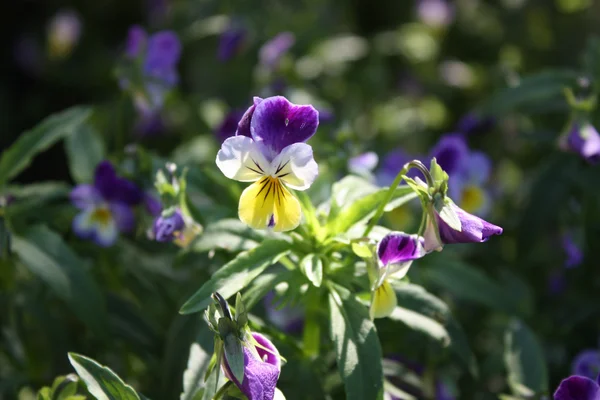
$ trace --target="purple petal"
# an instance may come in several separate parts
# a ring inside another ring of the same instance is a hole
[[[486,154],[482,152],[475,151],[471,153],[468,157],[468,166],[469,182],[476,185],[481,185],[487,182],[489,178],[491,173],[492,165],[490,158]]]
[[[146,59],[146,63],[151,65],[173,68],[178,62],[181,55],[181,43],[176,33],[168,30],[155,33],[149,39]]]
[[[146,45],[147,39],[147,35],[145,31],[141,26],[137,25],[133,25],[129,30],[126,42],[125,52],[126,56],[132,58],[136,58],[141,55]]]
[[[577,266],[582,263],[583,259],[583,254],[580,248],[576,244],[573,239],[573,238],[569,233],[563,235],[562,240],[562,247],[566,255],[565,268],[572,268]]]
[[[238,123],[241,121],[245,114],[239,110],[235,110],[228,113],[224,119],[218,127],[215,133],[218,139],[221,143],[225,141],[228,137],[235,136],[238,128]],[[249,127],[248,130],[249,133]]]
[[[600,370],[600,351],[596,350],[584,350],[577,355],[572,364],[572,374],[587,377],[591,379],[594,379],[599,376]]]
[[[243,46],[246,35],[246,31],[241,28],[229,28],[221,34],[219,42],[217,57],[219,61],[224,62],[228,61],[236,55]]]
[[[423,257],[426,253],[423,247],[423,239],[416,235],[411,235],[401,232],[394,232],[385,236],[379,243],[377,249],[377,254],[380,261],[384,266],[410,261]]]
[[[102,201],[101,195],[96,189],[93,185],[87,184],[77,185],[70,193],[70,199],[74,206],[80,209],[87,209],[97,204]]]
[[[260,48],[259,55],[260,63],[268,68],[275,68],[284,54],[295,44],[295,36],[290,32],[282,32],[266,43]]]
[[[250,128],[251,126],[251,121],[254,114],[256,108],[263,100],[262,98],[255,96],[253,99],[253,105],[248,108],[239,121],[238,126],[236,131],[236,135],[241,135],[249,137],[252,137]]]
[[[185,223],[181,211],[178,209],[170,215],[166,216],[161,216],[156,219],[153,226],[153,230],[155,239],[160,242],[169,242],[181,235],[185,228]]]
[[[468,213],[454,204],[453,207],[461,223],[461,230],[460,232],[453,229],[448,225],[436,214],[441,241],[446,244],[459,243],[475,243],[484,242],[488,240],[491,235],[499,235],[503,232],[502,228],[492,224],[478,217]]]
[[[448,387],[443,381],[437,379],[435,387],[436,395],[436,400],[455,400],[455,396],[452,393]]]
[[[135,216],[132,208],[128,205],[121,203],[110,203],[110,211],[119,231],[128,233],[132,231],[135,227]]]
[[[597,382],[587,377],[579,376],[570,376],[562,381],[554,394],[554,400],[600,400],[600,388]]]
[[[257,105],[251,120],[251,134],[254,141],[264,144],[265,150],[265,155],[267,159],[271,160],[286,147],[292,144],[297,143],[304,142],[314,135],[319,124],[318,112],[312,105],[295,105],[282,96],[276,96],[265,99]]]
[[[162,211],[162,205],[159,199],[153,195],[145,192],[143,199],[144,206],[146,210],[150,215],[154,217],[158,217]]]
[[[380,186],[390,186],[405,164],[413,160],[420,160],[422,156],[411,156],[401,149],[397,149],[390,152],[384,157],[377,175],[377,181]],[[421,177],[421,179],[424,179],[423,175],[416,169],[411,169],[406,175],[411,178]]]
[[[450,134],[442,137],[434,147],[431,152],[431,158],[435,157],[438,163],[445,172],[447,172],[450,177],[463,173],[466,167],[468,160],[469,150],[463,136],[456,134]]]
[[[600,160],[600,135],[594,127],[590,124],[578,125],[580,124],[574,124],[567,138],[567,144],[570,150],[576,152],[587,161],[594,164]]]
[[[348,160],[348,167],[349,171],[356,173],[363,173],[372,171],[377,165],[378,161],[378,157],[376,153],[372,152],[366,152],[352,158]]]
[[[143,196],[141,191],[134,183],[122,178],[117,177],[115,170],[111,163],[107,161],[102,161],[96,168],[94,185],[104,199],[110,202],[121,202],[130,205],[135,205],[141,202]]]
[[[257,333],[252,333],[253,338],[269,352],[257,346],[256,349],[260,358],[256,358],[250,350],[244,347],[244,374],[243,383],[240,385],[231,372],[226,360],[224,360],[224,367],[226,376],[235,383],[248,398],[248,400],[273,400],[276,386],[278,380],[281,368],[281,364],[279,354],[272,342],[262,335]]]

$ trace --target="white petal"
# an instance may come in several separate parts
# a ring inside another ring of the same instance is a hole
[[[279,155],[275,158],[271,164],[273,176],[280,178],[288,187],[298,190],[305,190],[309,188],[316,178],[318,174],[318,166],[313,157],[312,147],[304,143],[295,143],[284,148]]]
[[[116,241],[118,234],[118,230],[115,221],[111,219],[112,220],[105,224],[96,224],[96,238],[95,236],[96,241],[99,245],[107,247],[112,245]]]
[[[260,149],[259,145],[250,138],[245,136],[234,136],[225,140],[217,155],[216,164],[226,177],[243,182],[250,182],[258,180],[262,176],[267,174],[270,164],[265,158]]]

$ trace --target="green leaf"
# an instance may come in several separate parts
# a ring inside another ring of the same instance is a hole
[[[92,359],[75,353],[69,353],[68,356],[71,364],[81,378],[87,384],[87,390],[98,400],[141,400],[136,391],[130,386],[126,384],[110,369],[101,365]]]
[[[585,51],[583,57],[583,64],[588,77],[592,77],[593,85],[597,92],[600,85],[600,37],[596,36],[592,36],[587,40]]]
[[[13,236],[13,249],[19,256],[22,263],[34,274],[48,285],[58,297],[62,298],[72,309],[75,314],[96,334],[101,335],[106,332],[107,320],[105,300],[99,288],[78,257],[63,241],[59,235],[44,226],[33,226],[21,236]]]
[[[409,328],[423,333],[427,335],[437,342],[439,342],[444,346],[448,345],[450,341],[449,335],[444,326],[435,320],[419,313],[399,306],[397,306],[389,317],[391,319],[400,322]]]
[[[346,232],[355,225],[366,220],[374,215],[379,204],[386,199],[388,188],[382,188],[372,193],[356,199],[347,206],[341,209],[334,220],[329,220],[327,224],[327,232],[331,235],[335,235],[341,233]],[[385,211],[390,211],[417,197],[415,193],[409,186],[398,186],[391,200],[385,207]]]
[[[180,397],[180,400],[193,400],[198,393],[202,388],[204,381],[204,375],[208,368],[212,356],[206,352],[198,343],[193,343],[190,348],[189,356],[186,369],[183,375],[183,392]]]
[[[243,382],[244,376],[244,355],[242,341],[237,337],[234,323],[232,321],[222,317],[218,322],[220,333],[225,329],[230,333],[220,335],[222,336],[224,344],[224,353],[225,361],[229,367],[234,376],[239,382]]]
[[[505,363],[508,373],[508,382],[514,395],[521,396],[529,396],[533,394],[540,394],[548,391],[548,373],[544,356],[543,350],[534,333],[521,321],[517,319],[513,319],[510,323],[505,334],[505,343],[504,356]]]
[[[566,106],[563,93],[563,88],[574,86],[579,76],[578,72],[571,70],[549,70],[533,75],[521,78],[517,85],[499,90],[488,99],[477,112],[484,115],[493,115],[500,116],[509,112],[517,110],[522,112],[532,107],[536,110],[545,105],[554,107],[557,100]]]
[[[267,293],[277,285],[282,282],[290,282],[294,274],[299,274],[298,270],[292,271],[285,268],[278,268],[276,267],[271,270],[262,274],[253,281],[243,294],[243,300],[247,309],[251,309],[256,304],[263,300]]]
[[[279,259],[287,254],[291,249],[292,245],[291,241],[282,239],[267,239],[258,246],[250,250],[241,253],[235,258],[217,271],[181,308],[180,313],[187,314],[204,310],[211,302],[211,294],[217,291],[226,299],[233,295],[244,288],[249,284],[269,266],[276,263]]]
[[[96,166],[104,159],[105,155],[104,144],[95,129],[88,125],[84,125],[65,138],[65,148],[69,163],[69,166],[71,175],[76,182],[83,183],[93,182],[94,174]]]
[[[216,249],[221,249],[232,252],[237,252],[254,248],[266,238],[265,232],[252,229],[243,223],[238,219],[224,219],[208,225],[203,234],[190,246],[190,250],[197,252],[204,252]]]
[[[331,338],[334,343],[338,368],[345,385],[346,400],[378,399],[383,399],[383,378],[381,349],[375,326],[369,318],[368,310],[345,289],[341,288],[332,290],[329,295],[330,329]]]
[[[300,264],[300,268],[307,278],[316,287],[320,287],[323,279],[323,263],[321,259],[318,255],[314,254],[309,254],[303,258]]]
[[[0,186],[2,186],[9,180],[14,177],[27,167],[35,155],[43,151],[51,146],[59,140],[79,129],[91,114],[92,110],[87,107],[74,107],[59,113],[49,116],[33,129],[29,131],[22,133],[16,141],[6,150],[2,154],[0,160]]]

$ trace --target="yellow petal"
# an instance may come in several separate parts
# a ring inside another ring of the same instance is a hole
[[[395,293],[392,287],[389,282],[385,280],[382,285],[377,288],[373,293],[372,297],[372,301],[370,310],[371,318],[383,318],[389,316],[393,311],[397,305],[397,298]]]
[[[461,205],[461,208],[470,213],[475,213],[480,212],[482,208],[486,205],[487,197],[486,193],[483,189],[473,185],[469,185],[463,189]]]
[[[287,231],[295,228],[299,225],[301,217],[301,208],[298,201],[282,183],[278,178],[270,177],[264,177],[264,178],[245,189],[240,198],[239,209],[240,220],[255,229],[264,229],[271,228],[277,232]]]

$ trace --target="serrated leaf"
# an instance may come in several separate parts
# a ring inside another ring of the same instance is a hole
[[[96,166],[105,158],[104,144],[98,134],[91,126],[84,125],[65,138],[65,148],[69,163],[69,167],[71,175],[76,182],[81,183],[88,183],[93,181]]]
[[[217,271],[181,308],[180,313],[187,314],[204,310],[210,304],[212,292],[218,292],[226,299],[243,289],[249,284],[268,267],[276,262],[290,251],[292,246],[291,241],[282,239],[269,239],[264,241],[257,247],[242,253]]]
[[[81,378],[87,384],[87,390],[98,400],[141,400],[137,393],[132,387],[128,385],[109,368],[101,365],[92,359],[75,353],[69,353],[68,356],[71,364]]]
[[[94,332],[99,335],[106,331],[107,319],[105,300],[98,286],[91,276],[83,266],[83,262],[78,257],[66,244],[58,234],[43,226],[33,226],[22,235],[16,235],[12,237],[14,252],[18,254],[21,261],[31,272],[47,284],[54,293],[68,304],[76,315]]]
[[[323,263],[321,259],[318,255],[314,254],[309,254],[303,258],[300,264],[300,268],[310,282],[316,287],[320,287],[322,283],[323,277]]]
[[[512,319],[505,334],[505,342],[504,357],[506,368],[508,372],[508,382],[514,395],[521,396],[530,396],[533,394],[540,394],[548,391],[548,373],[543,350],[534,333],[521,321],[517,319]]]
[[[3,186],[9,180],[17,175],[28,166],[34,156],[50,147],[59,140],[71,134],[81,127],[91,114],[91,108],[85,107],[74,107],[50,116],[45,119],[32,130],[22,133],[16,141],[6,150],[2,152],[0,159],[0,186]]]
[[[369,317],[367,308],[359,302],[343,287],[329,293],[330,330],[331,338],[334,344],[338,368],[345,387],[346,399],[350,400],[383,399],[383,378],[381,349],[375,326]]]

